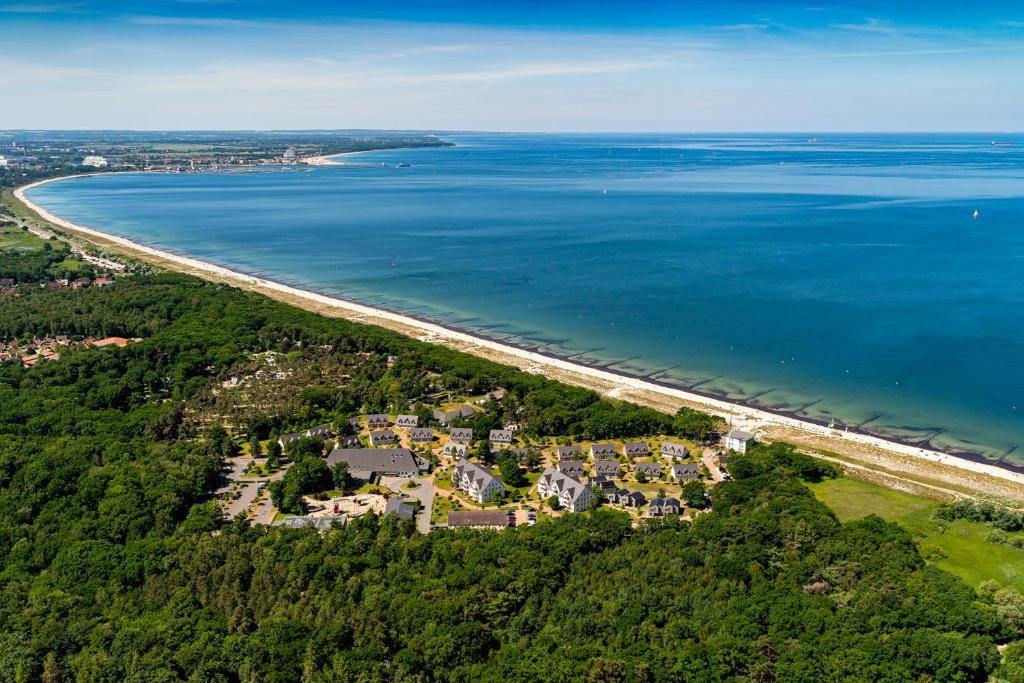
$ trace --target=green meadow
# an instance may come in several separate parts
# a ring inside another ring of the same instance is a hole
[[[1012,586],[1024,592],[1024,551],[988,540],[993,528],[982,524],[958,520],[950,523],[937,519],[935,513],[941,504],[932,500],[888,489],[878,485],[849,477],[843,477],[810,485],[816,496],[833,510],[841,521],[859,519],[873,513],[886,520],[896,522],[913,535],[924,557],[939,567],[962,578],[975,588],[983,581],[993,579],[1005,586]]]

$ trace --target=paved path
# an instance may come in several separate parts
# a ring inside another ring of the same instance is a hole
[[[243,512],[253,503],[256,498],[259,484],[254,483],[240,483],[239,488],[240,493],[239,498],[229,501],[225,508],[225,514],[228,519],[234,519],[235,516]]]
[[[406,497],[418,500],[421,504],[421,510],[416,521],[418,532],[425,534],[429,532],[435,488],[432,479],[428,477],[407,478],[391,477],[381,477],[380,484]],[[416,481],[421,485],[413,489],[404,489],[401,485],[409,481]]]
[[[702,455],[702,461],[709,471],[712,479],[715,482],[721,482],[723,479],[722,471],[716,463],[713,456],[713,449],[705,449]]]

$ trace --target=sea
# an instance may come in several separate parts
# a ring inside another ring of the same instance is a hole
[[[62,180],[30,190],[30,199],[73,222],[277,281],[445,323],[480,335],[750,405],[1012,467],[1024,466],[1024,135],[988,134],[816,134],[548,134],[443,134],[454,146],[377,152],[337,157],[338,166],[265,168],[262,173],[112,174]]]

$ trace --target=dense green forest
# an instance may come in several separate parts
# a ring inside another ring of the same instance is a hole
[[[122,349],[69,349],[61,360],[26,369],[15,363],[0,364],[0,681],[243,681],[247,683],[365,681],[985,681],[1000,664],[996,644],[1019,638],[1019,628],[960,580],[924,563],[908,533],[875,517],[842,525],[801,483],[837,473],[781,444],[758,447],[732,465],[735,479],[712,488],[712,510],[693,522],[657,521],[633,529],[626,514],[602,509],[503,532],[444,531],[419,536],[410,523],[367,516],[340,530],[251,527],[241,521],[223,522],[208,495],[218,486],[218,464],[234,439],[394,408],[434,387],[472,394],[503,386],[509,392],[493,414],[516,419],[537,436],[623,437],[708,427],[692,415],[675,418],[372,327],[316,316],[255,295],[181,276],[164,274],[129,278],[102,289],[48,291],[30,287],[0,301],[0,339],[34,334],[117,335],[142,339]],[[195,403],[257,351],[322,353],[346,369],[346,383],[303,394],[301,415],[279,414],[230,432],[195,418]],[[1000,674],[1013,681],[1022,668],[1015,659]]]

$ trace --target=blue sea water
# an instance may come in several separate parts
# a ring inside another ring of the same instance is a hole
[[[74,222],[300,286],[447,321],[493,337],[547,346],[543,349],[643,375],[650,373],[682,387],[707,380],[700,390],[821,420],[862,423],[881,434],[914,441],[935,434],[932,446],[979,453],[995,461],[1020,442],[1006,463],[1024,464],[1024,138],[1000,136],[1013,146],[994,146],[990,135],[830,135],[811,143],[806,135],[454,135],[456,147],[378,152],[338,158],[345,165],[239,174],[117,174],[58,181],[29,191],[31,200]]]

